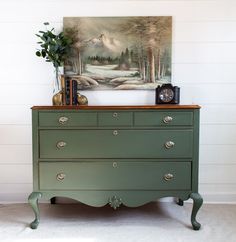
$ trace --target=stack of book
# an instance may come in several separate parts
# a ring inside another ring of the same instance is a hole
[[[62,81],[63,82],[65,82],[62,84],[63,96],[63,104],[66,105],[78,105],[77,94],[78,87],[77,80],[72,79],[68,77],[64,77]]]

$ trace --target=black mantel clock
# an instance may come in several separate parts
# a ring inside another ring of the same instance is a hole
[[[156,89],[156,104],[179,104],[180,98],[180,88],[171,84],[163,84],[162,86],[158,86]]]

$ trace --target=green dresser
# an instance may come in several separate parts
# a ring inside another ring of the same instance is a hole
[[[122,205],[133,207],[139,206],[162,197],[176,197],[179,205],[183,205],[183,201],[192,198],[193,202],[193,208],[191,218],[193,229],[198,230],[201,226],[196,220],[197,213],[203,201],[198,192],[198,160],[199,138],[199,105],[158,105],[156,106],[45,106],[32,108],[33,128],[33,191],[29,198],[29,202],[35,214],[35,219],[31,224],[31,228],[36,229],[39,223],[39,217],[38,198],[51,199],[62,196],[72,198],[89,205],[99,207],[109,204],[115,209]]]

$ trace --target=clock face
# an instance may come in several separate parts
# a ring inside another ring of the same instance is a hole
[[[174,93],[172,89],[168,88],[164,88],[160,91],[159,96],[160,100],[165,103],[167,103],[171,101],[174,97]]]

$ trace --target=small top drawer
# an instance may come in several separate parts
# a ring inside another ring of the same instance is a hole
[[[70,112],[52,112],[54,113],[48,112],[39,112],[39,126],[54,126],[58,127],[63,126],[61,127],[80,126],[97,126],[97,113],[95,112],[78,112],[74,113]]]
[[[134,125],[137,126],[177,126],[192,125],[193,123],[193,114],[192,112],[180,111],[182,112],[166,111],[165,112],[161,111],[155,112],[154,110],[153,112],[147,111],[143,111],[141,112],[135,112],[134,115]]]
[[[131,112],[121,112],[114,111],[110,112],[99,112],[98,115],[98,125],[101,126],[132,126],[133,124],[133,113]]]

